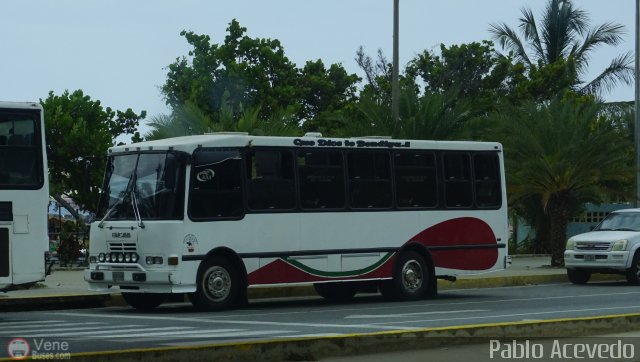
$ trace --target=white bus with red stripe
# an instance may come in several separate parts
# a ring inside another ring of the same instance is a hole
[[[49,191],[43,110],[40,104],[31,102],[0,102],[0,291],[7,291],[19,286],[27,286],[45,279],[45,253],[48,249],[49,243],[47,232],[47,213],[49,198]]]
[[[416,299],[436,294],[436,279],[503,270],[507,264],[507,210],[502,145],[490,142],[434,141],[363,138],[339,139],[310,134],[300,137],[265,137],[231,133],[181,137],[110,148],[98,218],[91,228],[90,267],[84,273],[92,291],[119,288],[128,304],[141,309],[156,308],[172,293],[187,293],[195,307],[211,310],[246,302],[248,288],[313,284],[320,295],[329,299],[344,300],[363,290],[378,290],[392,299]]]

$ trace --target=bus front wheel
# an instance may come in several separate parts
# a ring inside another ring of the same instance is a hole
[[[400,254],[396,262],[392,280],[385,281],[380,284],[380,291],[387,299],[402,300],[415,300],[420,299],[429,294],[429,289],[432,283],[431,279],[432,275],[431,270],[425,261],[424,257],[415,251],[409,250]]]
[[[166,298],[166,294],[152,293],[122,293],[122,296],[126,303],[132,307],[139,310],[150,310],[154,309],[160,305],[164,302]]]
[[[189,295],[191,302],[197,309],[206,310],[219,310],[228,308],[235,303],[240,291],[240,279],[237,271],[233,264],[226,260],[220,257],[213,257],[204,261],[199,270],[197,280],[197,288],[195,293]]]

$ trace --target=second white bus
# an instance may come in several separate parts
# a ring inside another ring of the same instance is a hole
[[[377,138],[335,139],[312,134],[300,138],[251,136],[244,134],[214,134],[182,137],[110,148],[98,218],[91,228],[90,266],[84,273],[91,290],[105,290],[117,286],[130,306],[141,309],[156,308],[171,293],[187,293],[195,307],[211,311],[246,302],[248,288],[312,283],[319,294],[328,299],[348,300],[361,289],[377,289],[392,299],[416,299],[436,294],[436,279],[501,270],[507,266],[507,208],[502,147],[499,143],[401,140]]]
[[[0,291],[7,291],[19,286],[28,286],[45,279],[45,253],[48,249],[47,220],[47,211],[49,199],[49,191],[43,110],[39,103],[25,102],[0,102]]]

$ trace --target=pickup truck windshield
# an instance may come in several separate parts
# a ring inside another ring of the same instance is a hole
[[[623,212],[625,213],[611,213],[593,230],[598,231],[640,231],[640,213]]]

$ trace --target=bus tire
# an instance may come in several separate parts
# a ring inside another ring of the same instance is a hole
[[[236,301],[239,295],[240,289],[240,280],[238,272],[232,263],[225,259],[218,256],[214,256],[205,260],[199,269],[197,280],[197,285],[196,292],[188,295],[194,307],[201,310],[212,311],[225,309],[231,307]]]
[[[628,284],[633,285],[640,285],[640,251],[637,251],[634,256],[630,268],[627,269],[625,274]]]
[[[126,303],[132,307],[138,310],[152,310],[156,308],[160,305],[165,301],[167,296],[165,294],[157,293],[122,293],[122,296]]]
[[[588,271],[580,269],[567,269],[567,276],[569,280],[571,283],[580,285],[585,284],[588,282],[592,274]]]
[[[396,261],[392,280],[383,281],[379,284],[380,291],[385,298],[395,300],[417,300],[422,298],[429,294],[429,290],[433,284],[431,279],[433,278],[430,267],[425,261],[424,257],[415,251],[409,250],[401,253]]]
[[[355,295],[358,291],[358,286],[356,283],[340,282],[334,283],[315,283],[314,287],[317,293],[322,297],[330,301],[343,302],[351,300]]]

